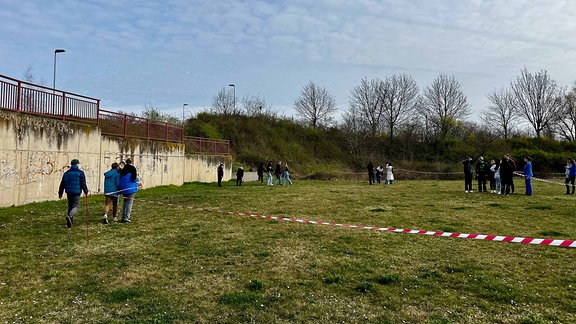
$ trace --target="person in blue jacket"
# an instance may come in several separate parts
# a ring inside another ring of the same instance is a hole
[[[79,209],[80,197],[83,191],[86,197],[88,194],[88,189],[86,183],[86,178],[84,172],[77,167],[80,163],[78,159],[73,159],[69,170],[64,173],[59,187],[58,196],[60,200],[65,190],[67,195],[68,207],[66,218],[67,227],[70,228],[73,223],[73,219]]]
[[[104,173],[104,193],[106,201],[105,204],[105,209],[103,219],[103,224],[108,224],[108,213],[112,204],[112,214],[114,222],[117,222],[117,218],[118,204],[120,189],[120,181],[119,164],[115,162],[111,164],[111,169]]]
[[[135,194],[138,190],[139,186],[139,180],[137,176],[137,171],[133,164],[133,160],[130,158],[126,159],[124,168],[120,172],[120,190],[123,196],[124,201],[123,202],[122,215],[121,222],[126,223],[132,222],[130,218],[134,200]]]
[[[525,180],[526,190],[525,195],[529,196],[532,195],[532,180],[533,174],[532,170],[531,157],[528,156],[524,158],[525,164],[524,168],[523,169],[523,173]]]

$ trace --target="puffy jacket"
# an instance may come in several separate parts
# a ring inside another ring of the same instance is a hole
[[[569,176],[576,176],[576,163],[572,164],[571,163],[569,170],[568,168],[569,172]]]
[[[75,195],[81,195],[82,191],[86,194],[88,193],[88,189],[86,183],[86,179],[85,175],[83,171],[79,169],[77,165],[72,165],[69,170],[65,172],[62,178],[59,188],[58,193],[60,197],[64,191],[68,194]]]
[[[130,164],[126,164],[124,168],[120,172],[121,177],[120,182],[120,189],[122,194],[130,194],[138,192],[138,181],[136,168]]]
[[[104,193],[106,194],[111,193],[115,193],[115,191],[117,196],[119,189],[120,191],[120,174],[118,170],[116,169],[112,169],[104,173]]]

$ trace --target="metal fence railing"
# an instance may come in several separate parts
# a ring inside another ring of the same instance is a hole
[[[140,139],[185,143],[187,153],[196,153],[222,155],[230,155],[230,148],[229,141],[184,136],[184,130],[182,126],[163,122],[159,122],[123,113],[118,113],[100,109],[100,100],[98,99],[50,88],[0,75],[0,109],[12,110],[21,113],[32,114],[50,118],[65,120],[85,122],[95,124],[100,128],[102,134],[106,135]]]

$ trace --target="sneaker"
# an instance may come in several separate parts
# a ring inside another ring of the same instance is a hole
[[[128,219],[121,219],[121,222],[124,223],[129,223],[132,222]]]
[[[109,218],[105,217],[103,219],[103,224],[109,224],[108,219]]]
[[[66,215],[66,219],[67,227],[70,228],[72,227],[72,221],[71,217],[67,216]]]
[[[114,217],[113,220],[114,222],[118,222],[118,218],[116,217]]]
[[[465,193],[468,193],[470,191],[466,190],[465,189]]]

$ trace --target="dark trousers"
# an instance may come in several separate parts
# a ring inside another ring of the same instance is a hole
[[[481,192],[485,192],[487,191],[486,180],[486,175],[480,174],[478,174],[478,180],[477,178],[478,184],[478,191]]]
[[[222,176],[218,176],[218,186],[221,187],[222,186],[221,181],[222,183],[222,179],[223,177]]]
[[[472,174],[465,174],[465,191],[472,191]]]
[[[241,186],[242,182],[243,177],[242,179],[242,177],[237,177],[236,184],[236,186]]]
[[[80,201],[80,195],[78,194],[67,194],[68,210],[67,215],[71,218],[75,217],[74,216],[77,212],[79,207]]]

